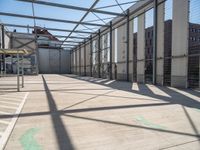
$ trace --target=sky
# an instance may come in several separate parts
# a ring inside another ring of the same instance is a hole
[[[79,21],[81,17],[85,14],[85,11],[80,11],[69,9],[59,8],[50,6],[46,6],[37,4],[34,4],[35,16],[45,17],[52,18],[67,20]],[[17,14],[29,15],[31,16],[33,15],[32,8],[32,4],[30,3],[21,2],[16,0],[0,0],[0,10],[1,12],[5,12]],[[94,0],[61,0],[57,1],[53,0],[41,0],[50,2],[63,4],[67,5],[71,5],[88,8],[94,3]],[[71,24],[55,22],[36,20],[36,25],[43,27],[50,28],[69,29],[73,29],[75,25],[76,24]],[[27,25],[34,26],[34,22],[33,19],[28,19],[12,17],[4,16],[0,16],[0,21],[4,23],[13,24]],[[100,0],[98,4],[94,7],[96,8],[109,5],[116,4],[116,0]],[[78,30],[92,31],[92,32],[96,31],[100,27],[89,26],[83,27],[85,26],[79,25],[77,29]],[[122,12],[121,7],[118,6],[110,8],[102,9],[103,10],[121,13]],[[84,22],[98,19],[94,14],[90,13],[89,14],[84,20]],[[97,16],[101,18],[110,18],[107,22],[111,20],[111,19],[116,16],[96,13]],[[59,35],[63,35],[67,36],[69,33],[67,32],[49,31],[53,34]],[[125,10],[135,3],[124,5],[122,7],[124,11]],[[27,29],[17,28],[17,32],[27,32]],[[119,3],[129,2],[132,0],[118,0]],[[9,31],[12,31],[16,28],[12,27],[8,27]],[[95,21],[95,23],[104,24],[104,22],[100,21]],[[77,36],[77,34],[73,32],[72,36]],[[83,36],[87,36],[86,34],[82,34]],[[60,38],[60,40],[65,40],[62,38]],[[92,30],[87,28],[92,28]]]

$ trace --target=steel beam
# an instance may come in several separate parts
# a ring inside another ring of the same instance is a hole
[[[101,9],[103,9],[117,6],[121,5],[119,6],[130,4],[135,3],[141,0],[137,0],[135,1],[126,2],[122,3],[119,3],[119,5],[117,4],[109,5],[95,8],[96,10]],[[118,16],[119,16],[119,15],[118,14]]]
[[[154,84],[158,83],[156,82],[156,78],[157,70],[156,71],[157,63],[157,20],[158,20],[157,16],[158,8],[157,9],[158,1],[156,0],[154,0],[154,24],[153,39],[153,84]]]
[[[35,16],[24,15],[20,14],[8,13],[4,12],[0,12],[0,15],[4,16],[17,17],[22,18],[33,19],[42,20],[56,22],[68,23],[73,24],[79,24],[83,25],[96,26],[103,27],[101,26],[106,26],[108,25],[94,23],[90,23],[77,21],[67,20],[58,19],[50,18]]]
[[[127,27],[126,32],[127,30],[126,35],[126,80],[129,81],[129,38],[130,40],[129,35],[129,8],[127,11],[127,21],[126,22],[127,26],[126,29]]]
[[[46,34],[37,34],[37,36],[50,37],[55,37],[62,38],[66,38],[67,36],[68,35],[63,36],[65,35],[60,35]],[[88,37],[83,37],[75,36],[71,36],[68,38],[75,39],[88,39]],[[35,35],[31,33],[18,32],[17,31],[17,34],[21,34],[30,35]],[[7,33],[16,33],[16,32],[13,32],[7,31]]]
[[[4,26],[13,27],[24,28],[28,28],[26,27],[34,29],[34,26],[27,26],[23,25],[9,24],[3,24]],[[45,29],[51,31],[56,31],[67,32],[71,32],[72,30],[61,29],[55,28],[48,28],[44,27],[46,28],[39,27],[37,28]],[[92,34],[93,32],[79,30],[75,30],[77,31],[74,31],[74,33],[81,33],[88,34]]]
[[[89,9],[79,21],[73,29],[66,38],[65,40],[67,40],[71,35],[77,28],[81,23],[82,25],[82,22],[87,16],[90,12],[90,10],[94,8],[99,1],[100,0],[95,0],[91,7]],[[108,26],[106,25],[105,25],[103,26]]]
[[[109,76],[110,74],[110,80],[112,80],[112,40],[113,42],[112,37],[112,32],[113,34],[112,29],[112,20],[110,23],[110,42],[109,40],[110,44],[110,65],[109,69],[111,70],[109,70],[110,72]]]
[[[89,11],[91,12],[104,14],[118,16],[124,16],[124,15],[120,13],[112,12],[101,10],[93,9],[92,7],[92,9],[81,7],[76,6],[68,5],[61,4],[48,2],[37,0],[38,1],[28,0],[17,0],[20,1],[27,2],[32,3],[32,2],[37,4],[50,6],[55,7],[64,8],[76,10],[81,11],[87,11],[85,12]]]

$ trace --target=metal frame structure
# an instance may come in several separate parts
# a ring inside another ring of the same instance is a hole
[[[34,19],[34,26],[30,26],[11,24],[5,23],[4,26],[11,27],[36,29],[37,28],[46,29],[52,31],[58,31],[70,33],[67,35],[55,35],[55,37],[62,38],[66,38],[61,41],[60,47],[66,48],[70,50],[72,55],[74,51],[77,57],[77,50],[81,51],[81,46],[84,46],[84,64],[82,64],[84,67],[84,75],[86,75],[86,53],[85,46],[89,41],[90,45],[90,74],[92,77],[94,68],[97,64],[97,76],[101,78],[101,41],[101,35],[105,34],[104,31],[108,31],[110,35],[110,57],[109,68],[107,68],[109,74],[109,78],[112,79],[112,71],[113,59],[112,52],[113,54],[112,41],[113,43],[112,36],[113,30],[118,27],[116,26],[120,21],[122,24],[126,24],[126,80],[129,81],[129,50],[130,52],[129,42],[130,38],[129,37],[130,28],[129,23],[132,18],[130,18],[130,14],[131,15],[147,5],[154,2],[155,9],[158,5],[157,0],[150,0],[144,5],[139,7],[135,10],[130,13],[129,9],[125,12],[121,6],[128,4],[133,4],[144,0],[135,0],[131,2],[124,3],[120,3],[116,0],[116,4],[112,4],[108,6],[104,6],[95,8],[100,0],[94,0],[93,4],[88,8],[76,6],[61,4],[57,3],[47,2],[40,0],[35,1],[33,0],[16,0],[25,3],[31,3],[32,5],[33,16],[21,14],[16,14],[4,12],[0,12],[0,16],[7,16],[21,18]],[[74,10],[81,11],[85,12],[83,16],[81,17],[79,21],[66,20],[62,19],[50,18],[45,17],[35,16],[34,9],[34,4],[54,7]],[[41,20],[55,22],[59,22],[69,24],[75,24],[75,27],[72,29],[47,28],[36,27],[36,20]],[[97,52],[97,63],[93,66],[92,62],[93,62],[92,58],[94,57],[93,46],[93,41],[98,41],[97,49],[96,54]],[[156,84],[156,40],[155,39],[154,48],[154,63],[153,83]],[[110,15],[117,18],[107,23],[103,21],[109,18],[101,18],[96,14],[103,14]],[[109,11],[105,11],[101,9],[107,8],[114,7],[117,6],[122,10],[122,13],[118,13]],[[99,19],[91,21],[84,21],[84,19],[90,14],[88,13],[92,13]],[[91,31],[77,30],[77,29],[80,24]],[[157,23],[156,19],[156,15],[154,15],[154,24]],[[98,27],[99,29],[95,31],[91,27]],[[40,34],[36,34],[35,39],[37,45],[37,36]],[[83,37],[79,34],[88,34]],[[75,66],[76,73],[78,71],[77,66]],[[102,21],[102,23],[96,23],[96,21]],[[77,36],[74,36],[73,33],[77,33]],[[81,67],[81,62],[79,62],[79,67]],[[153,28],[157,28],[156,24]],[[157,33],[155,31],[154,35]],[[81,72],[81,69],[78,70]],[[156,8],[155,11],[156,14]]]

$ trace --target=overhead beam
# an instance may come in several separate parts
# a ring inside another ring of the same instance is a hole
[[[49,34],[51,35],[47,34],[37,34],[37,36],[50,37],[50,36],[55,37],[61,38],[65,38],[68,36],[61,35],[57,35]],[[13,32],[7,31],[7,33],[15,33],[20,34],[31,35],[35,35],[31,33],[19,32]],[[74,36],[70,36],[71,39],[90,39],[87,37],[82,37]]]
[[[59,40],[59,41],[47,39],[39,39],[36,41],[44,41],[57,42],[61,42],[59,43],[51,43],[54,44],[60,45],[58,44],[62,45],[62,42],[67,43],[78,43],[78,44],[83,42],[85,41],[67,41]],[[12,37],[15,39],[30,39],[31,40],[35,38],[33,37],[34,38],[28,37]]]
[[[34,29],[34,26],[28,26],[30,25],[27,26],[23,25],[9,24],[3,24],[4,26],[11,27],[25,28],[29,28]],[[62,29],[54,28],[48,28],[44,27],[46,28],[38,27],[39,28],[48,30],[53,31],[69,32],[73,31],[71,30]],[[92,34],[93,32],[79,30],[75,30],[77,31],[74,31],[74,33],[81,33],[88,34]]]
[[[103,9],[113,7],[119,6],[120,4],[120,6],[130,4],[135,3],[141,0],[137,0],[135,1],[126,2],[122,3],[119,3],[119,5],[117,4],[109,5],[95,8],[96,10],[99,9]]]
[[[19,1],[32,3],[32,2],[36,4],[45,5],[55,7],[64,8],[76,10],[81,11],[89,11],[91,12],[104,14],[118,16],[124,16],[124,14],[113,12],[106,11],[102,10],[92,9],[81,7],[71,5],[67,5],[55,3],[48,2],[37,0],[38,1],[28,0],[17,0]]]
[[[17,17],[22,18],[33,19],[42,20],[56,22],[68,23],[73,24],[79,24],[83,25],[96,26],[102,27],[103,26],[108,26],[108,25],[93,23],[82,22],[78,21],[66,20],[58,19],[50,18],[35,16],[24,15],[20,14],[8,13],[4,12],[0,12],[0,15],[4,16]]]
[[[68,39],[73,33],[77,28],[83,21],[91,11],[91,9],[93,9],[99,1],[100,0],[95,0],[91,7],[89,9],[83,16],[76,25],[73,29],[65,39],[64,41]],[[106,24],[106,26],[107,26],[107,25]]]

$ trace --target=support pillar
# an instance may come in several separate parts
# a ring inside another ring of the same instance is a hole
[[[75,68],[76,76],[78,73],[78,69],[77,56],[77,49],[75,49]]]
[[[112,20],[110,23],[110,42],[109,40],[110,44],[110,59],[109,57],[110,61],[109,70],[110,75],[109,73],[109,79],[112,80],[112,53],[113,47],[112,49],[113,45],[112,47],[113,42],[112,38],[113,40],[112,36],[112,32],[113,34],[112,29]]]
[[[101,51],[101,33],[99,29],[98,36],[98,78],[102,77],[101,76],[101,70],[100,72],[101,64],[101,59],[100,55]]]
[[[126,80],[129,81],[129,10],[128,8],[127,12],[126,16],[127,14],[127,18],[126,25],[127,25],[126,30]]]
[[[133,81],[133,57],[134,59],[133,52],[133,45],[134,47],[133,38],[133,20],[130,20],[129,23],[129,81]]]
[[[22,88],[24,88],[24,56],[22,54],[21,59],[22,57],[21,64],[21,68],[22,82]]]
[[[159,85],[163,85],[164,83],[164,75],[163,77],[164,71],[164,9],[165,3],[160,3],[162,4],[158,5],[157,12],[157,60],[156,69],[157,67],[156,72],[156,83]]]
[[[92,73],[93,61],[92,58],[93,60],[93,55],[92,51],[93,53],[92,42],[92,34],[90,37],[90,75],[92,78]]]
[[[17,53],[17,90],[19,93],[20,89],[20,72],[19,59],[19,53]]]
[[[174,0],[173,3],[173,12],[172,31],[172,57],[171,76],[171,86],[176,87],[187,88],[187,76],[188,68],[187,70],[188,62],[188,56],[187,58],[188,52],[188,29],[189,9],[189,1],[187,0]]]
[[[138,16],[138,34],[137,39],[138,37],[137,44],[137,82],[140,83],[144,83],[145,79],[144,80],[145,76],[144,77],[145,69],[144,71],[145,63],[145,14],[140,14],[142,15]]]
[[[78,49],[79,53],[79,74],[81,77],[81,46],[79,46],[79,51]]]
[[[156,77],[157,73],[156,75],[157,71],[156,71],[157,69],[157,64],[156,66],[157,62],[157,26],[158,22],[157,19],[158,15],[157,4],[157,0],[154,0],[154,27],[153,34],[154,32],[153,37],[153,83],[155,86],[157,82],[156,81]]]
[[[84,41],[84,76],[86,76],[86,41]]]
[[[2,49],[5,49],[5,32],[4,25],[1,25],[1,29],[2,39]],[[1,65],[3,74],[5,74],[6,70],[5,56],[5,54],[2,54],[2,67]]]

